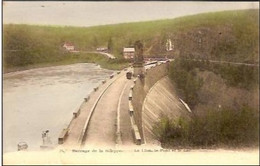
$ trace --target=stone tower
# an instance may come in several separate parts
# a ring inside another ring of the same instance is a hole
[[[133,76],[135,77],[139,75],[142,77],[144,73],[144,65],[143,50],[143,45],[139,39],[138,41],[136,41],[134,45],[135,49],[135,53],[133,66],[134,70]]]

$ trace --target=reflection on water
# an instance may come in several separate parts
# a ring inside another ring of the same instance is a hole
[[[92,90],[96,86],[105,78],[107,78],[113,71],[102,69],[94,64],[82,64],[84,63],[64,66],[50,67],[5,74],[3,80],[3,151],[5,152],[17,150],[17,144],[23,141],[27,142],[30,150],[37,150],[42,143],[41,133],[45,130],[50,130],[50,136],[53,143],[57,145],[57,139],[62,129],[67,126],[72,117],[72,113],[82,102],[84,97],[86,97]]]

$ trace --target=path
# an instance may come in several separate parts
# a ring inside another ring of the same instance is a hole
[[[92,53],[104,55],[111,59],[114,59],[117,58],[113,55],[108,53],[103,52],[91,51],[93,52],[89,51],[81,51],[79,52],[86,53]]]
[[[257,64],[249,63],[236,62],[224,61],[210,60],[208,60],[210,62],[215,63],[222,63],[236,65],[242,65],[255,67],[259,67],[259,64],[255,63]],[[186,59],[188,60],[199,61],[204,61],[200,59]],[[207,60],[204,60],[206,63]]]
[[[121,135],[122,145],[134,145],[132,138],[131,132],[131,128],[130,117],[128,111],[128,96],[130,88],[134,81],[126,79],[126,71],[122,71],[119,75],[116,74],[112,79],[108,79],[106,83],[100,86],[97,91],[92,93],[89,100],[82,105],[81,112],[77,118],[71,123],[70,127],[70,131],[68,137],[65,142],[62,146],[69,147],[77,148],[81,145],[86,148],[90,146],[97,146],[99,147],[110,146],[112,147],[116,145],[116,135],[117,125],[120,125],[120,131]],[[87,130],[86,135],[82,142],[84,126],[87,120],[90,116],[91,116],[90,120],[87,126]],[[97,102],[96,107],[94,108],[92,116],[91,115],[91,111],[96,102]],[[120,107],[119,113],[121,114],[117,117],[117,108]],[[120,117],[119,124],[117,124],[117,118]],[[98,102],[96,101],[100,98]]]

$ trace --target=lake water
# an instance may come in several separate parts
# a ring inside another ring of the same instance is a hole
[[[38,150],[42,142],[41,133],[45,130],[50,130],[51,141],[55,144],[57,144],[57,139],[62,129],[66,127],[72,118],[72,112],[79,107],[85,97],[90,94],[94,87],[100,84],[103,79],[108,78],[113,71],[103,69],[94,64],[80,63],[82,64],[76,64],[63,66],[49,67],[11,73],[5,74],[3,77],[3,152],[17,151],[17,143],[25,141],[29,146],[29,150]]]

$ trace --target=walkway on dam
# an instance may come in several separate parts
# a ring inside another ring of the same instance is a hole
[[[133,79],[129,81],[126,77],[126,71],[122,71],[118,74],[114,74],[114,77],[110,79],[107,79],[105,84],[100,85],[96,91],[91,94],[89,100],[81,106],[81,110],[79,116],[72,121],[69,127],[69,132],[68,137],[62,147],[84,148],[95,147],[110,147],[112,148],[116,146],[117,133],[116,133],[118,125],[121,133],[121,140],[119,143],[122,145],[135,145],[132,138],[130,118],[128,108],[128,97],[131,85],[133,84]],[[83,139],[84,131],[87,131]],[[132,68],[128,68],[128,72],[129,70]]]
[[[85,143],[85,148],[92,146],[97,147],[102,146],[100,147],[105,147],[109,146],[113,147],[116,145],[117,133],[116,134],[117,127],[120,127],[120,131],[122,136],[122,144],[133,144],[131,132],[131,127],[130,118],[128,110],[128,98],[130,87],[132,84],[131,80],[126,79],[125,72],[123,72],[117,79],[107,90],[102,97],[94,112],[88,129],[86,138]],[[117,117],[121,123],[117,124]],[[119,112],[119,118],[117,115]]]

